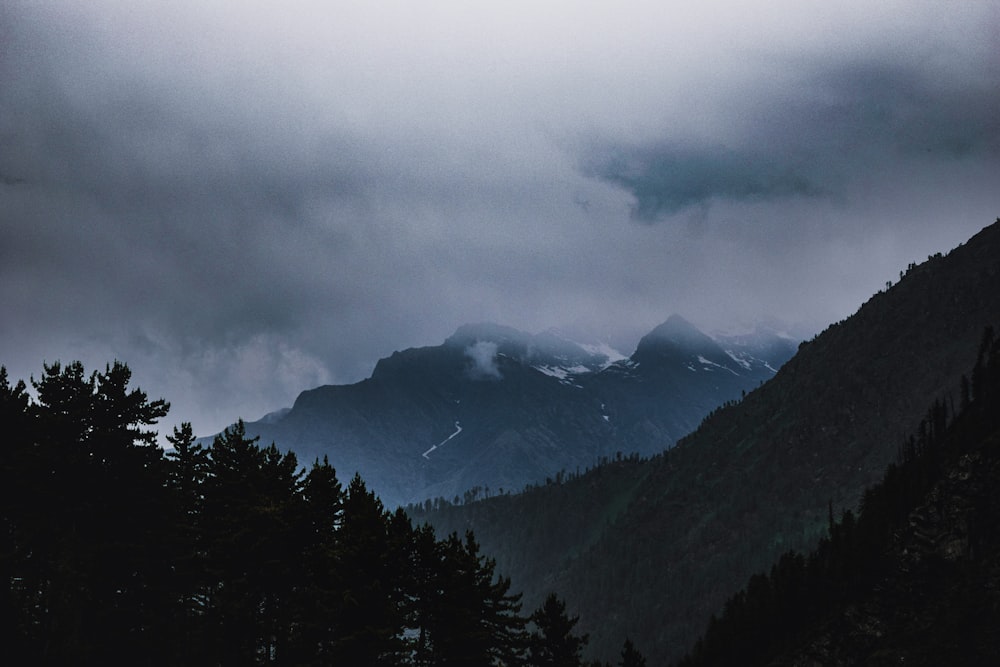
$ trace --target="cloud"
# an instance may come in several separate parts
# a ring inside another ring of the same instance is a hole
[[[723,137],[737,129],[731,145],[695,142],[666,133],[666,137],[641,143],[609,143],[588,148],[580,162],[581,173],[624,189],[632,196],[631,217],[642,222],[656,222],[690,208],[706,207],[718,201],[753,202],[800,198],[844,198],[852,183],[863,182],[883,171],[913,160],[936,162],[983,160],[995,167],[1000,161],[1000,85],[1000,66],[988,60],[976,72],[963,72],[964,82],[905,63],[852,62],[803,64],[795,76],[798,85],[787,89],[780,100],[746,98],[733,101],[732,126],[721,130]]]
[[[726,199],[745,202],[790,197],[816,197],[825,194],[803,168],[787,158],[738,152],[724,147],[710,147],[698,150],[669,147],[611,149],[611,157],[591,158],[592,164],[584,167],[583,172],[622,187],[631,193],[635,200],[632,210],[632,218],[648,223],[693,206],[706,205],[715,199]]]
[[[497,343],[490,341],[478,341],[465,349],[465,355],[472,363],[467,369],[468,376],[474,380],[498,380],[503,378],[497,363],[496,357],[498,348]]]
[[[977,2],[940,9],[932,3],[770,3],[764,8],[710,1],[682,9],[663,2],[505,4],[394,3],[390,12],[375,5],[307,2],[294,7],[185,1],[143,5],[97,0],[79,4],[0,3],[0,360],[16,378],[39,372],[42,360],[82,360],[93,368],[117,357],[129,363],[143,389],[174,402],[170,421],[192,420],[199,434],[290,404],[297,391],[321,382],[354,382],[368,376],[378,358],[405,347],[439,343],[464,322],[495,321],[532,332],[573,322],[610,333],[622,326],[644,332],[675,311],[706,328],[764,314],[822,325],[846,315],[908,263],[957,244],[995,218],[1000,208],[997,114],[996,12]]]

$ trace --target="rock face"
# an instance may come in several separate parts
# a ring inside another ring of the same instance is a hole
[[[247,432],[296,452],[304,462],[326,455],[344,478],[358,471],[389,507],[436,497],[448,498],[516,490],[566,471],[582,470],[620,454],[652,455],[660,452],[694,429],[708,412],[771,379],[776,369],[794,353],[795,342],[771,332],[717,342],[676,314],[642,339],[632,357],[617,354],[607,346],[580,344],[550,332],[534,335],[496,324],[463,325],[440,346],[403,350],[379,361],[370,378],[354,385],[326,386],[303,392],[292,408],[247,425]]]

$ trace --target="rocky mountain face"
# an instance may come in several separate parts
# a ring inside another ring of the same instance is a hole
[[[428,499],[516,491],[567,471],[583,470],[621,454],[651,455],[661,451],[695,428],[708,412],[767,381],[795,350],[795,342],[770,331],[736,339],[714,340],[675,314],[643,338],[629,358],[604,345],[580,344],[550,332],[533,335],[495,324],[463,325],[441,345],[400,351],[378,362],[370,378],[352,385],[326,386],[303,392],[290,410],[278,412],[247,425],[247,432],[296,452],[303,461],[327,455],[343,477],[358,471],[389,506]]]
[[[565,598],[590,638],[594,657],[613,659],[620,636],[628,634],[653,664],[666,664],[688,650],[731,593],[744,585],[753,573],[767,570],[788,549],[809,551],[827,531],[828,508],[855,508],[864,489],[879,481],[908,434],[915,432],[928,405],[939,398],[958,402],[962,375],[968,372],[986,325],[1000,326],[1000,220],[951,252],[911,265],[899,283],[873,296],[855,314],[802,345],[772,379],[737,403],[718,410],[668,452],[646,461],[623,461],[528,493],[414,514],[417,521],[429,521],[441,532],[474,530],[486,551],[496,556],[499,570],[510,575],[530,606],[552,589]],[[653,354],[642,346],[630,360],[647,369],[670,354]],[[696,357],[703,366],[725,361],[701,351]]]

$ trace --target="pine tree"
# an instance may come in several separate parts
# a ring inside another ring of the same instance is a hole
[[[632,641],[626,637],[621,654],[621,659],[619,663],[619,667],[646,667],[646,661],[644,656],[637,651]]]
[[[565,603],[552,592],[540,608],[533,613],[530,619],[537,629],[531,634],[530,645],[531,665],[558,667],[578,667],[581,663],[581,653],[588,640],[588,635],[577,636],[572,632],[579,620],[578,616],[568,617]]]
[[[118,361],[101,372],[87,375],[78,361],[63,368],[59,363],[45,366],[40,380],[31,380],[38,399],[26,407],[32,452],[22,471],[26,481],[21,490],[29,512],[21,517],[21,531],[30,545],[31,570],[21,582],[34,600],[24,619],[37,639],[40,661],[100,662],[115,656],[128,661],[163,643],[157,619],[170,612],[172,596],[165,578],[164,547],[167,538],[159,519],[166,509],[163,457],[155,442],[155,432],[145,429],[167,414],[166,401],[149,401],[143,392],[128,387],[132,372]]]
[[[413,655],[413,662],[416,667],[428,667],[434,664],[434,655],[432,639],[436,633],[438,607],[441,603],[442,592],[440,586],[443,564],[443,555],[432,528],[426,524],[413,530],[408,549],[408,570],[410,574],[410,596],[405,602],[406,624],[413,633],[411,644]]]
[[[345,496],[335,564],[342,601],[335,614],[336,638],[332,650],[334,663],[364,666],[393,665],[403,646],[401,638],[404,623],[403,612],[397,596],[397,579],[403,574],[390,567],[386,512],[380,500],[368,489],[358,474],[350,482]]]
[[[241,420],[215,438],[210,453],[209,475],[206,481],[203,519],[206,553],[207,598],[206,632],[215,639],[214,658],[225,664],[252,664],[259,655],[269,662],[274,661],[286,647],[291,630],[287,603],[301,573],[294,560],[303,552],[296,521],[300,513],[301,472],[293,454],[280,454],[274,444],[263,450],[257,446],[257,439],[246,436],[245,425]]]
[[[509,579],[495,576],[495,562],[481,555],[478,544],[470,532],[462,540],[454,533],[436,544],[435,571],[436,586],[432,583],[429,600],[420,601],[427,606],[422,626],[428,664],[481,666],[520,664],[524,649],[524,619],[519,616],[521,595],[511,595]]]
[[[206,543],[203,524],[204,494],[210,464],[208,451],[195,439],[191,423],[185,422],[166,437],[173,449],[167,453],[167,487],[170,493],[171,508],[169,513],[170,537],[168,558],[170,562],[171,584],[177,596],[178,612],[166,621],[172,645],[179,658],[186,664],[198,664],[205,642],[205,611],[208,605],[208,583],[204,574],[206,563]]]
[[[0,457],[0,617],[8,620],[0,624],[0,644],[13,664],[29,662],[31,644],[35,641],[39,617],[38,594],[42,584],[31,558],[42,526],[32,525],[34,507],[31,501],[35,486],[42,476],[34,464],[35,459],[29,438],[29,399],[24,381],[10,385],[5,367],[0,366],[0,425],[3,435]]]
[[[316,461],[304,478],[302,493],[304,501],[300,528],[304,536],[304,547],[295,564],[302,569],[303,583],[294,591],[292,641],[286,656],[286,664],[301,665],[328,664],[336,639],[336,616],[342,603],[335,562],[339,531],[343,515],[344,492],[328,459],[324,457],[322,462]]]

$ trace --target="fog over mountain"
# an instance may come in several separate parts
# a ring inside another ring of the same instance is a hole
[[[579,3],[281,3],[51,3],[15,0],[0,4],[0,358],[14,378],[36,373],[42,361],[81,359],[90,368],[118,357],[135,367],[137,385],[174,403],[169,421],[191,420],[199,434],[217,431],[240,415],[251,419],[288,405],[305,388],[361,381],[388,351],[437,344],[464,322],[496,321],[530,332],[576,327],[609,336],[648,332],[670,312],[681,312],[705,332],[776,318],[806,336],[847,315],[910,263],[965,240],[1000,213],[1000,58],[1000,10],[990,2],[774,2],[762,7],[719,1],[687,5],[651,2]]]
[[[633,354],[626,356],[607,345],[576,342],[551,331],[533,335],[505,326],[487,323],[463,325],[440,345],[401,350],[379,360],[370,378],[351,385],[326,385],[300,393],[291,407],[245,425],[247,433],[295,452],[304,463],[328,458],[346,480],[358,471],[389,508],[441,498],[448,500],[514,491],[596,466],[600,461],[658,454],[692,431],[706,415],[726,402],[733,402],[771,378],[796,350],[798,342],[762,328],[751,334],[714,340],[679,315],[672,315],[640,340]]]

